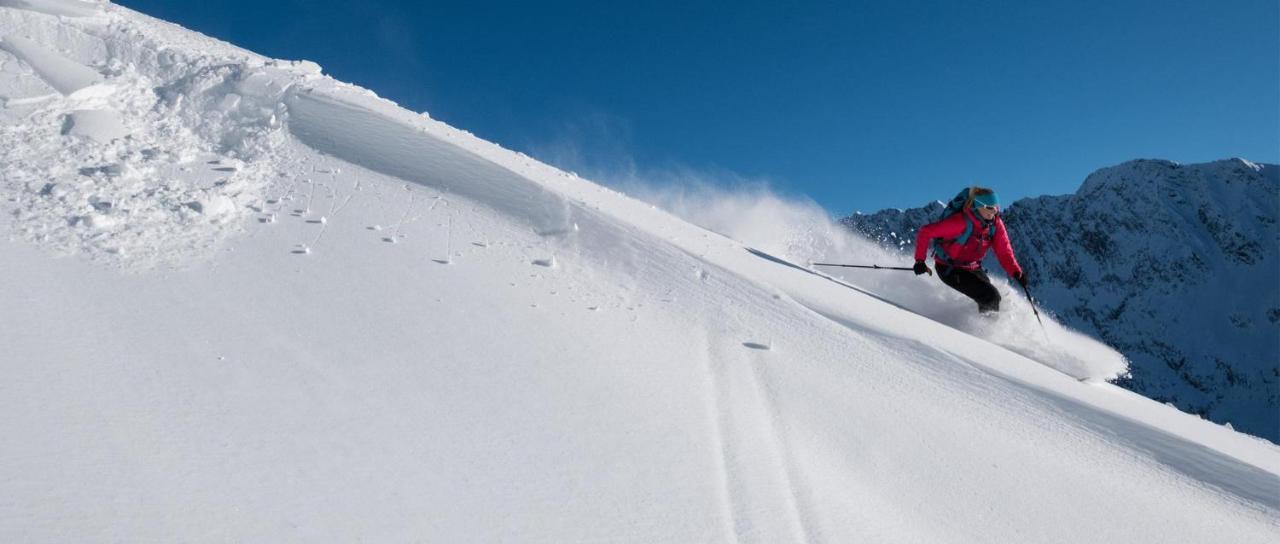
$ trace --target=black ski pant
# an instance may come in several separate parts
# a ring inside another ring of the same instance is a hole
[[[944,283],[971,298],[978,304],[979,313],[998,312],[1001,298],[999,292],[991,282],[985,271],[981,269],[969,270],[953,267],[940,263],[936,263],[936,269],[940,278]]]

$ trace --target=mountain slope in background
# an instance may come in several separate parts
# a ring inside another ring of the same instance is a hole
[[[268,59],[108,3],[71,0],[0,0],[0,229],[0,372],[0,541],[854,542],[1275,541],[1280,534],[1280,448],[1107,384],[1077,380],[1018,345],[949,325],[724,236],[326,77],[311,63]],[[1068,335],[1056,354],[1072,360],[1119,360],[1114,351],[1088,338]]]
[[[1188,166],[1161,160],[1137,160],[1100,170],[1089,176],[1076,194],[1020,200],[1009,205],[1004,215],[1020,263],[1028,269],[1035,297],[1066,323],[1103,340],[1125,354],[1131,362],[1131,377],[1118,383],[1131,390],[1256,435],[1280,442],[1280,284],[1277,280],[1280,196],[1280,167],[1233,159]],[[842,223],[887,247],[911,251],[919,226],[937,219],[943,205],[935,202],[925,207],[846,217]]]

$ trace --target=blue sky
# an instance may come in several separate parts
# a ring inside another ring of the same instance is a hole
[[[1136,158],[1163,158],[1189,163],[1239,156],[1260,162],[1280,162],[1280,8],[1275,0],[1044,1],[626,2],[593,1],[485,2],[282,0],[263,2],[240,0],[119,0],[121,4],[273,57],[315,60],[330,74],[487,139],[599,180],[637,177],[658,185],[691,176],[721,186],[763,182],[784,195],[807,195],[834,215],[916,205],[950,196],[962,186],[975,182],[996,187],[1006,202],[1025,196],[1071,193],[1092,170]]]

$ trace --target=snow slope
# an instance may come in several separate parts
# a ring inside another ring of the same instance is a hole
[[[3,53],[3,227],[13,235],[0,243],[0,409],[0,541],[114,541],[923,542],[1270,542],[1280,536],[1280,448],[1102,383],[1084,383],[1006,348],[787,263],[785,259],[682,221],[664,212],[324,77],[313,64],[272,61],[110,4],[31,0],[0,4],[0,36],[59,56]],[[73,90],[53,81],[80,71],[69,62],[94,70],[103,78]]]

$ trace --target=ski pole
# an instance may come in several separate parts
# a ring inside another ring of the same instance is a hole
[[[914,269],[910,267],[896,267],[873,265],[857,265],[845,264],[823,263],[811,263],[812,265],[819,266],[845,267],[850,268],[882,269],[885,270],[902,270],[913,271]]]
[[[1029,290],[1025,284],[1022,284],[1023,289],[1026,296],[1031,305],[1034,314],[1047,340],[1049,339],[1046,329],[1039,315],[1036,302],[1029,292]]]
[[[1024,290],[1024,292],[1030,303],[1037,320],[1043,328],[1043,323],[1039,315],[1034,298],[1031,296],[1027,287],[1024,283],[1022,286]]]

